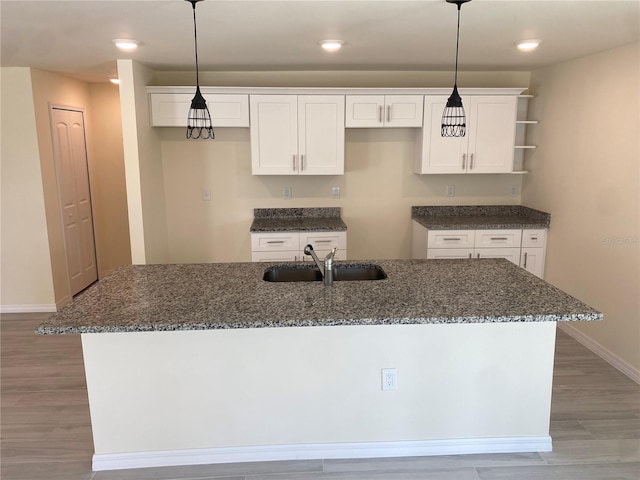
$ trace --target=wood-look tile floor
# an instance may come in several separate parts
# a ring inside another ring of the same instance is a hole
[[[47,315],[4,315],[0,321],[1,351],[1,464],[0,477],[4,480],[343,480],[629,480],[640,480],[640,387],[559,330],[556,351],[551,426],[553,453],[472,455],[353,460],[295,461],[213,465],[96,472],[91,472],[92,438],[80,339],[78,335],[36,336],[34,327]]]

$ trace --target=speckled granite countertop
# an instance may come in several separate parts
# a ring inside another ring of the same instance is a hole
[[[550,214],[523,206],[509,205],[493,205],[489,206],[412,206],[412,218],[425,227],[432,229],[520,229],[548,228],[550,224]]]
[[[266,209],[254,209],[254,219],[250,228],[250,232],[269,232],[292,231],[344,231],[348,228],[341,218],[341,209],[338,207],[328,207],[324,208],[288,208]]]
[[[334,287],[325,287],[321,282],[271,283],[262,280],[263,273],[272,263],[239,263],[144,265],[121,267],[77,297],[74,301],[41,325],[36,332],[41,334],[155,331],[282,327],[399,324],[514,322],[600,320],[602,314],[524,270],[503,259],[476,260],[388,260],[372,261],[382,267],[389,277],[385,280],[335,282]],[[290,263],[291,268],[306,268],[308,264]],[[345,261],[338,264],[358,263]]]

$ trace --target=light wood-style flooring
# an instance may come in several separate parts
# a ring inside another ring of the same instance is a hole
[[[640,480],[640,387],[564,333],[558,332],[554,378],[551,431],[554,452],[544,453],[474,455],[354,460],[294,461],[214,465],[97,472],[91,472],[92,442],[89,411],[79,335],[38,336],[33,333],[36,326],[46,315],[3,315],[0,321],[1,349],[1,479],[7,480],[324,480]]]

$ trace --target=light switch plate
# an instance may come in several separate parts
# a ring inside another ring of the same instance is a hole
[[[339,199],[340,197],[340,187],[338,186],[333,186],[331,190],[331,197],[334,199]]]
[[[208,188],[206,188],[202,190],[202,197],[203,201],[211,201],[211,190]]]
[[[284,186],[282,190],[282,198],[285,199],[291,199],[292,197],[292,190],[290,186]]]

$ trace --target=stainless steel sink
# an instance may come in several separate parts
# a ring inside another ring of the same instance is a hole
[[[270,282],[306,282],[323,281],[322,275],[318,268],[314,265],[280,265],[267,268],[264,273],[263,280]],[[381,267],[375,264],[367,263],[354,263],[350,264],[341,264],[333,265],[332,269],[334,281],[348,281],[381,280],[388,277]]]

